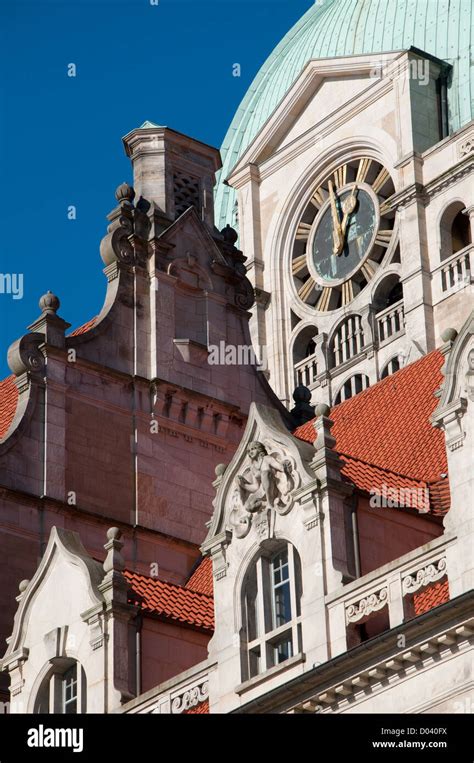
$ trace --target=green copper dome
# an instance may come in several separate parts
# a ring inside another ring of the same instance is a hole
[[[474,118],[474,66],[471,62],[471,47],[474,34],[474,0],[321,0],[312,6],[294,27],[289,31],[264,64],[252,83],[236,113],[221,148],[223,164],[216,192],[216,223],[220,228],[230,221],[232,225],[235,194],[223,181],[287,92],[309,60],[359,54],[396,51],[416,47],[453,65],[453,76],[448,92],[449,128],[452,133]]]

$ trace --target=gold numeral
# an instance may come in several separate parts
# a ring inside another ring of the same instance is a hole
[[[301,288],[298,293],[298,295],[302,301],[307,302],[308,299],[315,285],[315,281],[311,276]]]
[[[336,170],[334,174],[334,179],[336,188],[339,189],[346,185],[347,173],[347,165],[343,165]]]
[[[298,227],[296,234],[296,240],[307,240],[312,226],[309,224],[302,222],[301,222]]]
[[[319,210],[324,203],[325,199],[324,198],[323,192],[321,188],[318,188],[313,195],[310,201],[311,204]]]
[[[375,239],[375,243],[385,248],[389,246],[392,235],[392,230],[379,230]]]
[[[342,288],[342,305],[346,305],[353,300],[354,296],[353,289],[353,285],[351,280],[350,280],[343,283]]]
[[[298,257],[294,259],[292,265],[292,269],[293,275],[296,275],[306,267],[307,263],[306,258],[306,254],[303,255]]]
[[[372,164],[372,159],[365,158],[360,160],[356,179],[356,183],[361,183],[365,182],[370,169]]]
[[[375,193],[379,193],[379,192],[385,184],[389,178],[389,174],[387,170],[383,168],[378,175],[375,180],[372,187]]]
[[[322,291],[320,298],[317,305],[317,310],[324,312],[328,311],[329,307],[329,303],[331,298],[332,292],[332,287],[325,287]]]

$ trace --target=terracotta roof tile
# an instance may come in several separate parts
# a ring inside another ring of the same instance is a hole
[[[435,487],[430,505],[437,514],[449,508],[449,486],[446,480],[441,487],[441,473],[447,473],[447,459],[443,432],[432,427],[430,417],[438,403],[435,393],[443,382],[442,368],[445,357],[438,351],[433,351],[352,398],[334,407],[329,415],[334,422],[332,433],[336,439],[336,450],[345,457],[344,474],[362,490],[378,489],[381,473],[370,472],[370,466],[389,476],[393,474],[389,486],[401,487],[405,481],[413,480],[420,486],[430,484]],[[314,443],[315,433],[312,421],[294,430],[295,437]]]
[[[132,591],[137,599],[142,609],[161,616],[168,620],[209,632],[213,632],[214,624],[214,605],[212,596],[197,592],[190,589],[126,570],[124,574],[130,585]]]
[[[97,316],[96,316],[90,320],[86,323],[71,332],[68,336],[75,336],[84,334],[92,328],[93,328],[97,320]]]
[[[191,574],[186,584],[186,588],[190,589],[197,592],[203,593],[209,596],[213,596],[212,562],[210,557],[205,558],[201,558],[198,565]]]
[[[16,409],[18,397],[18,391],[14,381],[15,377],[12,375],[0,382],[0,439],[6,434],[13,420]]]
[[[189,709],[184,711],[183,714],[209,714],[209,702],[210,701],[206,700]]]
[[[414,594],[413,599],[415,615],[420,615],[436,607],[449,601],[449,587],[448,580],[444,580],[428,586],[421,591]]]

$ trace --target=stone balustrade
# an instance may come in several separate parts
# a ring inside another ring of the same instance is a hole
[[[379,312],[376,316],[377,332],[379,343],[381,345],[393,340],[405,332],[404,303],[401,299],[400,301]]]
[[[296,386],[304,385],[310,389],[315,387],[318,370],[317,368],[316,355],[314,354],[295,364],[294,368],[295,372],[295,380]]]
[[[452,293],[454,293],[467,287],[472,283],[471,257],[474,250],[474,244],[469,245],[442,262],[440,266],[433,271],[433,301],[436,303]]]
[[[389,627],[393,628],[410,619],[409,597],[426,586],[449,576],[446,548],[455,540],[447,536],[442,536],[385,566],[354,581],[325,598],[329,616],[331,648],[332,657],[349,649],[348,630],[351,626],[363,623],[375,613],[387,611]]]

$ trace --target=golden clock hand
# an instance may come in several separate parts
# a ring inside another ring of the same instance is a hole
[[[342,247],[342,234],[339,214],[336,203],[333,183],[330,179],[329,184],[329,191],[333,224],[333,254],[338,255]]]
[[[344,201],[343,208],[344,214],[342,222],[340,227],[343,241],[344,242],[348,225],[349,217],[354,211],[357,203],[356,194],[358,191],[357,185],[355,185],[350,196]]]

